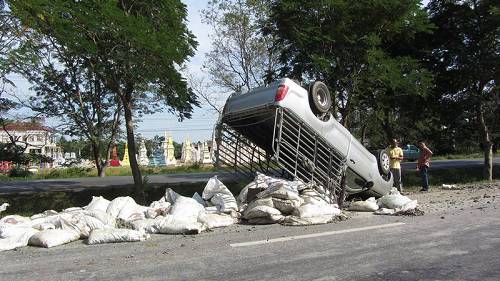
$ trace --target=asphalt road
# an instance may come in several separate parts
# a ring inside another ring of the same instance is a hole
[[[88,246],[79,241],[51,249],[28,247],[13,251],[3,252],[0,256],[0,280],[7,280],[319,280],[500,280],[500,219],[498,215],[500,205],[497,201],[486,208],[467,208],[454,212],[432,214],[416,217],[377,216],[367,213],[346,221],[333,224],[303,227],[288,227],[277,225],[256,226],[238,225],[193,236],[182,236],[154,235],[152,239],[141,243],[108,244]]]
[[[102,178],[95,177],[85,178],[63,179],[37,180],[27,181],[14,181],[0,182],[0,194],[24,192],[62,191],[69,190],[76,191],[91,187],[129,187],[133,185],[133,178],[130,176],[114,176]],[[235,175],[228,173],[187,173],[183,174],[175,174],[153,175],[148,176],[150,184],[160,184],[199,183],[205,182],[214,175],[218,175],[222,181],[237,181],[242,179]],[[465,167],[477,167],[483,164],[482,159],[471,159],[467,160],[447,160],[433,161],[431,165],[432,169],[439,169]],[[404,162],[402,168],[405,169],[415,169],[416,162]],[[500,166],[500,158],[496,157],[494,161],[494,166]]]
[[[479,167],[484,165],[484,159],[461,159],[459,160],[445,160],[431,161],[431,168],[434,169],[454,168],[473,167]],[[402,162],[402,169],[415,169],[417,162]],[[493,166],[500,166],[500,157],[495,157],[497,158],[493,158]]]
[[[20,181],[12,181],[0,182],[0,194],[27,192],[63,191],[77,191],[91,187],[129,187],[133,186],[133,180],[132,176],[111,176],[102,178],[97,177],[79,178],[55,179],[40,180]],[[201,183],[207,182],[212,176],[217,175],[222,181],[235,180],[240,178],[236,175],[224,172],[222,173],[191,173],[175,174],[153,175],[148,176],[149,183],[154,185],[159,184]]]

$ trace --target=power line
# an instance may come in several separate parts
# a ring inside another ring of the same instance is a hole
[[[161,130],[147,129],[139,130],[141,129],[136,130],[139,132],[166,132],[164,131],[171,132],[182,132],[187,131],[185,132],[194,131],[213,131],[213,128],[194,128],[192,129],[165,129]]]

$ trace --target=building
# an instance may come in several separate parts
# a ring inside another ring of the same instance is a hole
[[[54,163],[55,165],[59,159],[64,159],[62,148],[57,145],[55,134],[53,129],[36,122],[15,122],[6,125],[3,130],[0,130],[0,142],[5,143],[11,142],[11,136],[16,140],[16,144],[22,147],[26,146],[25,153],[31,153],[40,154],[55,159]]]
[[[193,148],[190,140],[188,139],[186,139],[182,145],[182,151],[181,158],[181,162],[185,164],[188,164],[193,162]]]
[[[144,166],[148,166],[149,164],[149,160],[147,156],[147,151],[144,139],[141,139],[139,150],[138,159],[139,165]]]
[[[177,160],[175,157],[175,148],[174,148],[172,136],[168,135],[167,131],[166,133],[165,131],[165,141],[162,142],[162,147],[164,151],[165,162],[167,166],[174,166],[177,164]]]

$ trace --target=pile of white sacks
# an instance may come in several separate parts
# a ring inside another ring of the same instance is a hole
[[[373,197],[371,197],[364,201],[356,201],[351,203],[348,209],[352,211],[372,212],[379,215],[395,215],[403,213],[414,210],[419,206],[417,200],[412,200],[406,196],[402,195],[399,191],[394,188],[388,194],[381,197],[377,200]]]
[[[238,197],[242,218],[247,220],[251,224],[259,224],[280,223],[286,225],[298,225],[321,224],[330,222],[334,217],[340,215],[341,212],[337,204],[332,204],[328,196],[319,192],[310,185],[305,184],[300,181],[288,181],[271,177],[258,173],[256,179],[244,188],[240,193]]]
[[[94,197],[86,207],[72,207],[59,212],[51,210],[28,217],[13,215],[3,217],[0,221],[0,251],[9,250],[30,245],[50,248],[82,239],[88,244],[141,241],[149,239],[151,234],[197,234],[208,229],[228,226],[242,221],[253,224],[281,223],[285,225],[303,225],[327,223],[342,212],[337,205],[329,202],[328,196],[323,195],[310,186],[298,181],[288,181],[258,174],[253,182],[247,185],[235,199],[226,186],[215,177],[210,179],[201,195],[197,193],[191,198],[180,195],[169,188],[163,197],[147,206],[138,205],[131,197],[119,197],[110,201],[102,197]],[[2,205],[4,211],[8,205]]]

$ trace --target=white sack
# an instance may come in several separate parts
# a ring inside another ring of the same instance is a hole
[[[290,186],[294,189],[300,191],[301,191],[305,189],[311,188],[311,184],[307,184],[300,180],[301,179],[297,179],[293,181],[289,181],[288,184]]]
[[[272,217],[282,217],[282,215],[280,211],[272,207],[264,206],[257,206],[255,207],[247,210],[244,215],[244,218],[248,220],[254,218],[260,218],[265,217],[263,218]]]
[[[308,189],[310,188],[302,190],[300,196],[304,201],[305,204],[321,205],[325,205],[330,204],[324,199],[324,195],[319,194],[315,189]]]
[[[43,229],[48,225],[52,224],[57,228],[61,228],[61,219],[69,219],[75,214],[67,213],[61,213],[59,214],[51,215],[49,216],[36,218],[31,220],[31,224],[33,228],[42,230]]]
[[[383,197],[379,198],[377,202],[378,202],[381,207],[385,207],[391,209],[401,208],[404,205],[410,202],[412,200],[411,199],[407,197],[402,195],[397,191],[392,190],[389,195],[384,195]]]
[[[93,210],[91,211],[86,210],[83,212],[82,213],[88,216],[91,216],[101,221],[103,224],[111,227],[115,227],[116,223],[116,219],[108,214],[104,211]]]
[[[82,207],[69,207],[71,208],[67,208],[62,211],[62,212],[67,213],[75,213],[80,212],[84,210]]]
[[[33,227],[33,228],[41,231],[51,229],[56,229],[57,227],[52,223],[46,222],[48,223],[43,223],[37,224],[34,226]]]
[[[232,195],[228,188],[216,177],[218,176],[212,176],[214,177],[210,178],[205,187],[202,193],[202,198],[205,200],[210,200],[215,194],[220,193],[231,195]]]
[[[177,199],[177,198],[181,196],[170,188],[167,188],[165,192],[165,196],[164,197],[166,202],[170,203],[172,205],[174,204]]]
[[[340,215],[341,211],[340,210],[336,204],[320,205],[305,204],[297,208],[293,213],[293,215],[302,218],[308,218],[322,216],[335,216]]]
[[[139,205],[134,202],[134,204],[126,205],[123,207],[117,217],[126,221],[130,221],[144,219],[146,218],[146,215],[150,210],[149,215],[154,217],[152,218],[156,217],[156,213],[153,209],[149,210],[149,208],[144,206]]]
[[[158,216],[160,217],[156,217],[156,219],[150,219],[136,220],[131,222],[135,230],[142,231],[146,233],[153,234],[158,233],[158,229],[156,227],[157,220],[158,220],[163,217]]]
[[[272,187],[277,184],[288,183],[289,183],[289,181],[279,178],[271,177],[273,176],[268,176],[263,174],[257,173],[257,179],[259,182],[264,181],[267,186],[263,188],[268,188]]]
[[[272,216],[264,217],[257,217],[249,219],[248,222],[250,224],[271,224],[280,223],[284,218],[284,216],[280,215],[270,215]]]
[[[273,203],[274,207],[284,214],[291,214],[294,210],[302,205],[303,201],[303,200],[299,198],[301,200],[289,200],[277,198],[272,198]]]
[[[418,204],[417,200],[411,200],[411,201],[400,207],[395,209],[395,213],[405,212],[408,211],[413,210],[417,208]]]
[[[192,198],[205,207],[206,207],[206,203],[198,192],[195,192],[192,197]]]
[[[27,229],[31,229],[31,225],[28,223],[12,223],[0,222],[0,239],[2,239],[11,237],[15,237],[19,236],[24,233]]]
[[[240,192],[238,196],[238,202],[242,203],[246,203],[249,202],[248,197],[249,190],[254,189],[263,190],[268,188],[268,186],[267,181],[269,177],[265,176],[264,174],[258,173],[257,174],[254,180],[245,186]],[[256,193],[251,192],[254,194]]]
[[[11,250],[16,248],[23,247],[27,246],[29,240],[32,235],[38,232],[38,230],[36,230],[30,227],[17,227],[16,225],[16,235],[13,235],[6,238],[0,239],[0,252],[2,251]]]
[[[291,186],[283,182],[279,182],[281,183],[276,183],[272,186],[271,186],[267,189],[257,194],[257,198],[260,198],[271,197],[289,200],[302,200],[299,195],[298,191]]]
[[[84,207],[85,210],[94,211],[99,211],[106,212],[108,207],[110,203],[110,201],[106,199],[101,196],[97,197],[93,196],[91,201],[88,205]]]
[[[198,222],[204,224],[210,229],[221,227],[226,227],[230,225],[235,224],[237,220],[230,216],[231,215],[221,214],[203,214],[198,218]]]
[[[285,217],[281,224],[285,225],[294,226],[315,225],[316,224],[324,224],[328,223],[332,220],[332,216],[328,215],[324,216],[318,216],[305,218],[301,218],[296,216],[289,216]]]
[[[6,238],[14,236],[18,236],[27,228],[32,229],[32,222],[30,218],[25,217],[17,215],[11,215],[5,217],[0,220],[0,238]]]
[[[29,240],[29,245],[38,246],[48,248],[61,245],[75,241],[80,238],[80,233],[72,230],[66,229],[51,229],[38,232],[31,236]]]
[[[157,216],[163,216],[167,214],[168,214],[169,211],[171,206],[171,203],[166,201],[164,196],[160,200],[152,202],[149,207],[155,211]],[[147,217],[150,218],[152,217]]]
[[[79,214],[66,218],[60,218],[60,228],[64,230],[73,231],[78,233],[80,238],[87,238],[91,230],[89,226],[84,218],[85,215]]]
[[[190,220],[196,222],[198,218],[199,214],[204,212],[205,208],[194,199],[182,196],[178,196],[170,211],[170,215],[180,219],[185,219]]]
[[[8,203],[2,203],[4,204],[0,205],[0,213],[1,213],[7,209],[8,206],[9,208],[10,204]]]
[[[236,211],[238,210],[238,206],[236,200],[232,194],[222,193],[215,193],[210,200],[215,206],[217,206],[219,211],[224,213],[228,213],[232,211]]]
[[[331,195],[331,191],[329,189],[322,187],[324,186],[318,185],[314,187],[316,188],[315,189],[322,197],[327,203],[335,204],[334,200]]]
[[[240,204],[242,203],[246,203],[248,202],[247,198],[248,192],[248,188],[249,190],[250,186],[254,186],[254,182],[251,182],[241,190],[237,197],[237,199]]]
[[[375,211],[379,209],[379,207],[375,198],[373,197],[371,197],[364,201],[356,201],[351,203],[349,207],[349,210],[354,211],[371,212]]]
[[[172,215],[168,215],[164,217],[157,218],[155,223],[155,227],[159,233],[170,234],[197,234],[203,231],[204,229],[203,225],[196,221],[194,221],[189,218],[182,218]]]
[[[0,224],[18,225],[31,226],[31,220],[30,218],[17,215],[10,215],[0,219]]]
[[[374,214],[379,215],[392,215],[396,212],[395,211],[394,209],[383,208],[381,208],[377,210],[374,213]]]
[[[217,206],[219,211],[224,213],[228,213],[232,211],[238,211],[238,206],[235,198],[233,195],[225,185],[215,176],[208,181],[204,189],[202,194],[202,198],[201,203],[199,198],[196,199],[204,206],[207,206],[203,200],[210,200],[213,205]]]
[[[89,215],[80,214],[73,217],[73,219],[83,223],[84,227],[81,231],[81,237],[84,238],[88,237],[91,232],[97,229],[101,229],[112,228],[115,226],[113,225],[109,225],[105,224],[100,220],[94,217]]]
[[[109,229],[97,229],[91,232],[88,238],[87,243],[91,245],[94,244],[112,243],[127,242],[133,242],[144,241],[150,238],[150,235],[142,231],[127,229],[107,228]]]
[[[204,213],[217,214],[219,214],[219,211],[217,206],[212,206],[208,207],[205,207],[205,209]]]
[[[119,197],[112,200],[109,204],[106,210],[106,212],[110,215],[116,219],[124,207],[125,208],[127,209],[124,211],[128,211],[130,208],[134,208],[137,205],[133,198],[132,198],[128,196],[126,197]]]
[[[249,203],[243,213],[243,217],[245,217],[248,212],[254,208],[260,206],[264,206],[274,208],[274,204],[272,198],[270,197],[266,198],[264,198],[255,200]]]
[[[31,220],[33,220],[48,217],[56,215],[58,215],[58,212],[54,210],[47,210],[41,213],[37,214],[36,214],[30,217]]]

